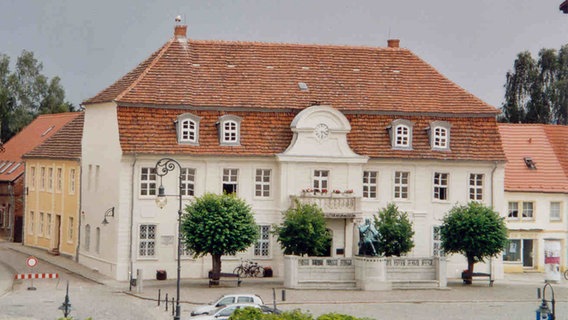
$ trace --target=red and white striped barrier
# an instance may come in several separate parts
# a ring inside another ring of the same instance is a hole
[[[15,274],[15,278],[16,280],[29,279],[44,279],[59,278],[59,277],[58,273],[30,273],[28,274]]]

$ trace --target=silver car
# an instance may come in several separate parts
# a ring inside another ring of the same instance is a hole
[[[247,308],[247,307],[260,309],[264,313],[269,313],[280,314],[281,312],[280,310],[269,307],[264,305],[260,305],[248,303],[237,303],[222,307],[215,311],[210,313],[211,314],[196,316],[191,318],[191,320],[224,320],[228,319],[232,315],[235,310],[243,308]]]
[[[265,304],[259,295],[253,294],[227,294],[229,295],[224,295],[209,304],[196,307],[191,313],[191,316],[204,315],[216,310],[222,307],[233,304],[238,303],[244,303],[260,305]]]

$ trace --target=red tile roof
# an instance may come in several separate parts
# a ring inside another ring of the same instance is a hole
[[[128,103],[139,104],[208,107],[215,109],[220,107],[278,109],[304,109],[315,101],[342,110],[359,110],[389,112],[414,112],[452,114],[499,114],[495,108],[485,103],[446,78],[431,66],[407,49],[321,45],[284,44],[247,42],[198,41],[182,38],[171,40],[132,71],[112,85],[83,104],[117,101],[120,106]],[[309,89],[303,92],[299,89],[298,82],[305,82]]]
[[[24,172],[24,166],[22,163],[22,156],[26,153],[30,151],[60,130],[66,124],[74,119],[82,113],[69,112],[68,113],[48,114],[39,116],[12,138],[4,145],[5,151],[0,154],[0,181],[13,181]],[[9,167],[1,165],[3,163],[10,163]],[[21,164],[15,169],[14,169],[18,163]]]
[[[564,126],[533,124],[500,124],[499,129],[505,152],[508,161],[505,168],[505,191],[538,192],[568,192],[568,127]],[[527,156],[536,164],[536,169],[531,169],[524,163]]]
[[[446,78],[431,66],[408,50],[397,47],[380,48],[344,46],[208,41],[197,41],[178,37],[169,41],[145,61],[115,83],[92,98],[85,101],[85,105],[115,101],[118,105],[117,112],[121,147],[124,153],[166,153],[256,155],[273,155],[283,152],[292,140],[291,122],[300,111],[314,104],[331,106],[344,113],[353,127],[347,139],[355,152],[373,157],[491,160],[505,160],[495,119],[499,111],[469,93]],[[396,118],[408,119],[416,123],[412,151],[394,151],[390,146],[386,127]],[[174,122],[177,116],[189,112],[201,117],[199,146],[178,145]],[[240,146],[219,146],[216,123],[223,114],[232,114],[242,117]],[[452,123],[450,152],[432,151],[428,143],[426,129],[432,120],[445,120]],[[308,90],[301,90],[298,83],[306,83]]]
[[[23,158],[49,158],[56,159],[81,160],[81,146],[84,118],[84,113],[80,111],[80,114],[74,119],[61,128],[58,132],[29,152],[24,155]]]

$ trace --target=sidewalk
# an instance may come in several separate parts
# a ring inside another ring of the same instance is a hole
[[[487,301],[535,301],[536,288],[542,287],[544,283],[544,273],[507,274],[504,279],[495,281],[494,287],[489,287],[486,281],[474,281],[474,285],[464,286],[460,279],[449,279],[447,289],[429,290],[400,290],[371,292],[358,290],[296,290],[283,288],[283,278],[244,278],[240,288],[236,286],[233,280],[223,281],[219,287],[208,288],[208,279],[180,279],[180,301],[185,311],[193,305],[207,303],[226,293],[245,292],[259,294],[267,305],[275,302],[280,305],[356,303],[389,303],[412,302],[416,303],[433,302]],[[0,242],[1,245],[28,255],[32,255],[43,261],[60,267],[72,273],[80,275],[95,282],[111,287],[142,299],[156,301],[159,293],[162,301],[167,293],[169,301],[175,296],[177,279],[157,280],[143,280],[142,289],[134,287],[129,292],[129,283],[117,281],[81,265],[66,257],[52,255],[43,250],[24,246],[18,243]],[[11,289],[14,271],[0,263],[0,295]],[[568,288],[565,281],[553,285],[557,287]],[[528,286],[530,290],[516,290],[516,286]]]

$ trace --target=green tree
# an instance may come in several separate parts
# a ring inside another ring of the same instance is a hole
[[[75,111],[73,105],[65,100],[65,92],[60,82],[60,77],[55,77],[50,80],[41,73],[43,66],[34,56],[33,52],[24,50],[17,59],[14,72],[9,70],[10,60],[6,55],[0,54],[0,140],[5,142],[34,119],[39,114]]]
[[[374,223],[376,228],[379,233],[379,241],[378,251],[379,255],[390,256],[399,256],[410,251],[414,246],[413,238],[414,234],[412,223],[410,221],[406,212],[399,211],[398,207],[393,203],[389,203],[386,208],[380,209],[378,216],[374,216]]]
[[[444,218],[440,229],[440,233],[442,244],[442,249],[447,253],[457,253],[465,255],[467,259],[469,273],[473,273],[475,263],[482,262],[486,259],[497,255],[503,251],[507,243],[507,228],[503,218],[496,212],[492,209],[477,202],[471,202],[467,205],[457,205],[452,208]]]
[[[323,256],[327,254],[331,243],[331,234],[327,229],[324,215],[322,210],[315,204],[304,204],[296,200],[294,206],[284,212],[284,222],[280,225],[275,225],[273,233],[277,235],[277,240],[283,249],[285,254],[319,256]]]
[[[232,255],[245,250],[258,239],[259,233],[250,206],[233,194],[216,195],[211,193],[207,193],[201,197],[196,198],[190,205],[186,206],[185,213],[182,218],[182,239],[187,249],[193,252],[195,258],[204,256],[208,254],[212,255],[212,273],[221,273],[221,256],[226,255]]]

